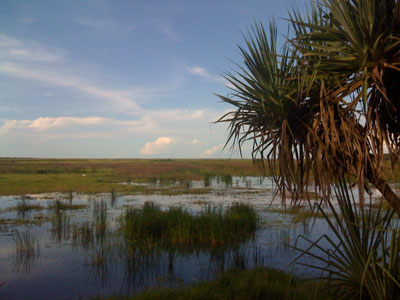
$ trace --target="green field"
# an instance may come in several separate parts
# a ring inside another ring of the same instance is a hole
[[[229,175],[248,176],[259,176],[263,173],[249,160],[220,159],[216,160],[192,159],[179,159],[175,160],[167,159],[152,160],[138,159],[18,159],[2,158],[0,162],[0,195],[17,195],[54,192],[62,192],[95,193],[116,191],[117,192],[133,193],[137,192],[150,193],[154,191],[151,187],[131,185],[122,185],[121,182],[154,182],[158,180],[165,183],[197,179],[202,179],[208,176],[225,176]],[[186,193],[184,184],[181,189],[174,191],[178,193]],[[190,193],[197,193],[192,189]],[[203,193],[201,189],[196,192]]]

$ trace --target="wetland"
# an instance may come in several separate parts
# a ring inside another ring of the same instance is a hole
[[[268,277],[273,268],[303,278],[318,278],[320,272],[306,266],[314,261],[312,257],[302,257],[299,264],[289,264],[300,254],[292,246],[308,248],[307,239],[314,241],[331,230],[321,216],[313,213],[307,205],[292,207],[276,196],[272,179],[255,168],[251,161],[241,160],[148,160],[23,160],[1,159],[0,177],[1,194],[0,203],[0,299],[84,299],[138,294],[148,290],[171,289],[200,286],[206,282],[218,283],[222,276],[236,276],[235,270],[256,270],[252,276]],[[329,242],[321,245],[329,248]]]

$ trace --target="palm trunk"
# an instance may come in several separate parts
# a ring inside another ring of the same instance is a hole
[[[372,168],[368,165],[367,179],[378,189],[386,200],[397,213],[400,217],[400,197],[395,193],[387,182],[380,176],[376,175]]]

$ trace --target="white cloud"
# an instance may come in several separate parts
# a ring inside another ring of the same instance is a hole
[[[204,68],[197,66],[195,67],[193,67],[189,69],[189,72],[193,74],[208,78],[211,76]]]
[[[202,142],[196,139],[194,139],[189,142],[187,143],[192,144],[199,144]]]
[[[109,119],[97,117],[86,117],[82,118],[72,117],[61,117],[57,118],[45,117],[41,117],[34,120],[30,123],[29,127],[37,131],[44,131],[53,129],[58,128],[63,128],[73,126],[79,126],[98,125],[104,123],[105,121],[109,121]]]
[[[120,137],[134,134],[138,134],[146,136],[152,135],[175,136],[182,136],[187,141],[189,140],[196,144],[197,139],[193,140],[194,135],[198,136],[198,130],[213,122],[222,112],[207,110],[184,110],[176,109],[174,110],[159,110],[155,111],[143,110],[141,114],[131,120],[119,120],[97,116],[77,117],[66,116],[56,117],[43,116],[32,120],[14,120],[6,119],[0,129],[0,135],[10,133],[14,130],[27,135],[34,133],[47,132],[51,131],[58,134],[60,138],[65,134],[65,130],[71,129],[71,135],[78,127],[77,136],[83,131],[98,133],[102,131],[105,135],[113,131]],[[4,107],[4,110],[12,108]],[[2,107],[0,105],[0,112]]]
[[[0,72],[19,77],[41,81],[59,86],[73,88],[92,96],[95,96],[115,102],[120,105],[125,109],[129,109],[132,113],[138,113],[143,110],[130,98],[131,91],[121,91],[102,88],[87,82],[81,78],[67,75],[57,72],[47,71],[43,71],[18,64],[8,62],[4,62],[0,64]]]
[[[234,86],[223,77],[221,76],[217,76],[213,75],[206,70],[205,68],[199,66],[196,66],[188,68],[188,72],[194,75],[196,75],[207,79],[212,81],[224,84],[226,87],[230,88],[234,88]]]
[[[210,147],[218,142],[218,137],[224,137],[226,126],[220,125],[212,128],[211,123],[217,120],[225,112],[206,109],[152,109],[144,108],[139,104],[143,99],[154,98],[159,95],[176,90],[178,83],[170,84],[161,87],[137,88],[124,90],[105,87],[102,83],[81,75],[89,72],[65,57],[54,54],[33,42],[25,41],[0,34],[0,73],[18,78],[40,81],[45,87],[40,93],[32,92],[32,94],[49,97],[54,101],[61,101],[63,98],[54,97],[52,86],[68,88],[87,96],[86,99],[105,100],[106,105],[102,109],[106,108],[108,113],[122,112],[131,115],[133,120],[121,120],[96,116],[75,117],[71,116],[62,116],[54,117],[45,115],[34,119],[18,120],[4,119],[0,120],[0,143],[12,149],[1,153],[12,153],[16,149],[25,155],[34,156],[37,150],[30,145],[40,145],[42,153],[50,153],[45,147],[51,145],[59,145],[51,140],[58,139],[79,139],[84,142],[88,139],[121,141],[121,145],[125,145],[126,141],[134,136],[135,140],[131,142],[132,147],[128,150],[136,156],[171,153],[175,157],[184,156],[184,157],[201,155],[203,148]],[[191,71],[195,75],[217,79],[200,67],[196,67]],[[0,111],[10,111],[18,109],[9,105],[0,106]],[[161,137],[153,141],[146,143],[149,136]],[[185,146],[182,150],[175,146],[178,142]],[[23,142],[25,146],[17,148],[13,145],[18,145]],[[213,155],[210,148],[204,155]],[[177,148],[176,152],[170,153],[173,147]],[[62,155],[55,153],[50,152],[53,156]]]
[[[207,79],[210,80],[222,83],[225,83],[225,79],[224,78],[219,76],[215,76],[209,73],[205,68],[199,66],[196,66],[188,68],[188,72],[194,75],[196,75]]]
[[[54,53],[54,51],[50,52],[44,49],[35,42],[34,41],[24,40],[19,39],[0,33],[0,58],[3,60],[15,61],[36,62],[43,62],[52,63],[62,61],[65,57],[60,53]]]
[[[96,133],[99,130],[104,133],[104,137],[110,132],[117,130],[119,131],[140,129],[143,125],[142,121],[138,120],[134,120],[122,121],[109,118],[99,117],[40,117],[33,120],[6,120],[0,128],[0,135],[11,134],[15,133],[16,129],[20,133],[27,135],[31,135],[37,133],[49,133],[47,132],[59,133],[59,137],[61,137],[69,130],[77,136],[83,131]],[[79,132],[75,132],[77,128],[79,128]]]
[[[158,154],[164,150],[168,145],[175,143],[174,139],[170,137],[159,137],[153,142],[147,142],[144,147],[140,150],[142,155],[149,155]]]
[[[222,150],[223,148],[223,144],[218,144],[220,145],[216,145],[209,149],[203,152],[204,155],[209,156],[215,154],[217,152]]]

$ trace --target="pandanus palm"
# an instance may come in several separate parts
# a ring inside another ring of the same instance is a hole
[[[237,142],[241,146],[246,139],[253,139],[253,158],[260,158],[268,162],[282,192],[288,187],[296,197],[304,195],[311,176],[325,195],[329,195],[331,183],[344,173],[355,177],[361,191],[370,183],[380,190],[393,207],[400,213],[400,199],[391,189],[384,179],[383,165],[384,151],[388,150],[392,164],[399,158],[400,144],[400,0],[324,0],[313,3],[311,13],[303,18],[296,10],[291,14],[289,20],[295,36],[288,40],[281,53],[277,51],[276,32],[273,25],[268,38],[261,24],[254,27],[254,33],[246,39],[246,48],[240,48],[245,64],[237,73],[225,75],[233,86],[234,93],[220,99],[236,106],[236,110],[222,117],[219,122],[230,122],[229,141]]]
[[[227,73],[225,77],[232,86],[233,94],[226,96],[219,96],[222,100],[235,106],[236,110],[228,113],[219,119],[218,122],[229,122],[230,134],[228,140],[238,144],[240,149],[245,140],[253,140],[253,159],[260,158],[259,162],[263,165],[266,160],[283,194],[286,189],[301,195],[303,185],[296,184],[303,179],[299,171],[298,160],[304,164],[306,141],[306,134],[305,129],[312,119],[311,109],[305,101],[305,93],[298,88],[305,84],[298,76],[300,67],[296,59],[296,50],[284,46],[280,53],[277,49],[277,35],[276,26],[272,22],[268,36],[261,24],[254,27],[254,37],[246,39],[246,48],[238,46],[244,59],[245,67],[241,67],[238,73]]]

